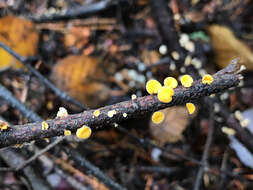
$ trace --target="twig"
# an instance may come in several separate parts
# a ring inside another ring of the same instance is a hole
[[[82,156],[78,153],[75,151],[71,149],[68,149],[67,151],[72,159],[76,162],[78,163],[78,165],[88,169],[92,175],[93,175],[99,179],[102,182],[110,188],[110,189],[115,190],[126,190],[126,188],[121,186],[121,185],[115,182],[109,177],[102,172],[102,171],[87,160],[86,160],[84,156]]]
[[[227,148],[224,153],[223,156],[221,167],[221,170],[226,170],[227,168],[227,164],[229,156],[229,151],[228,151],[229,149]],[[224,185],[226,179],[226,175],[227,174],[223,173],[221,175],[219,184],[217,185],[217,189],[221,189],[225,186]]]
[[[175,152],[171,151],[170,150],[166,148],[155,144],[151,141],[149,139],[145,139],[139,138],[135,135],[131,133],[126,129],[124,127],[118,126],[116,129],[125,134],[126,134],[139,143],[145,147],[150,147],[157,148],[159,149],[180,159],[186,160],[198,165],[202,165],[202,162],[199,161],[193,158],[189,157],[185,155],[179,154]]]
[[[62,177],[73,187],[77,190],[88,190],[92,188],[88,188],[86,187],[78,181],[73,177],[68,174],[59,168],[57,167],[55,167],[55,169],[56,173],[57,173]]]
[[[202,163],[205,165],[209,164],[207,162],[207,160],[209,155],[209,151],[211,147],[214,131],[214,113],[212,109],[212,105],[210,105],[210,123],[208,133],[207,139],[204,147],[204,151],[202,155]],[[201,186],[201,181],[203,174],[205,170],[205,167],[201,165],[198,171],[194,186],[194,190],[199,190],[200,184]]]
[[[37,174],[35,172],[31,166],[27,167],[23,170],[24,174],[27,178],[29,182],[33,189],[48,190],[50,190],[49,185]],[[10,149],[5,149],[7,150],[0,150],[0,157],[12,168],[14,168],[19,167],[17,166],[26,160],[19,154]]]
[[[233,128],[236,132],[235,137],[236,135],[237,139],[245,145],[249,151],[253,153],[253,137],[252,135],[247,128],[241,126],[239,121],[237,120],[233,114],[230,114],[229,110],[223,106],[222,108],[221,106],[220,112],[219,112],[222,117],[226,119],[226,122],[229,127]]]
[[[91,127],[103,126],[121,122],[129,118],[136,118],[151,112],[177,105],[181,105],[201,98],[202,97],[211,95],[211,94],[223,91],[231,87],[237,86],[239,84],[241,76],[238,72],[238,64],[231,64],[213,76],[214,80],[211,85],[202,84],[201,80],[195,81],[191,88],[187,88],[179,87],[175,89],[175,93],[171,102],[167,104],[165,103],[161,103],[156,96],[152,95],[138,98],[134,100],[122,102],[112,105],[100,108],[100,114],[97,118],[93,114],[94,110],[85,111],[79,114],[70,115],[64,118],[58,118],[47,121],[49,128],[48,130],[41,130],[41,123],[33,123],[15,126],[12,127],[7,131],[0,133],[0,148],[16,144],[21,144],[33,140],[63,135],[65,129],[75,131],[84,124]],[[114,110],[116,114],[111,117],[108,116],[108,112]],[[127,118],[123,117],[123,113],[127,113]]]
[[[0,47],[1,47],[10,54],[14,57],[29,69],[30,72],[38,78],[38,79],[58,96],[62,99],[67,101],[72,104],[77,106],[84,110],[87,110],[88,108],[78,101],[70,97],[67,93],[63,92],[60,90],[53,84],[29,64],[31,61],[31,59],[27,58],[25,58],[21,56],[15,52],[10,48],[5,45],[4,43],[0,42]]]
[[[81,6],[59,12],[60,13],[56,13],[49,15],[48,14],[35,17],[33,16],[28,18],[35,22],[40,23],[50,22],[62,20],[67,20],[72,19],[83,18],[89,16],[94,15],[98,13],[107,9],[116,3],[113,2],[108,0],[104,0],[102,1],[88,5]]]
[[[17,109],[27,118],[31,121],[34,122],[39,121],[43,121],[37,114],[30,110],[21,102],[12,95],[10,91],[5,88],[5,87],[0,84],[0,97],[6,101],[11,104],[11,106]]]
[[[182,170],[178,167],[169,167],[153,166],[137,166],[136,170],[139,172],[157,173],[160,173],[168,175],[174,174],[172,173]]]
[[[58,144],[63,141],[63,138],[60,137],[58,138],[53,142],[44,148],[42,149],[27,160],[25,161],[16,168],[14,169],[17,171],[18,171],[24,168],[29,164],[35,160],[40,156],[52,148]]]

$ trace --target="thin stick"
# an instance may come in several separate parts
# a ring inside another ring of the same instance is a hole
[[[11,104],[11,106],[17,109],[27,118],[31,121],[34,122],[39,121],[43,121],[41,117],[40,117],[35,113],[27,108],[24,104],[12,95],[10,91],[5,88],[5,87],[0,84],[0,97],[6,101]]]
[[[64,138],[58,137],[60,138],[58,138],[53,142],[44,148],[40,150],[40,151],[36,153],[31,157],[29,159],[25,161],[16,168],[14,169],[17,171],[18,171],[24,168],[29,164],[35,160],[43,154],[48,151],[52,148],[58,144],[63,141]]]
[[[121,186],[121,185],[113,181],[109,176],[105,175],[102,171],[87,160],[86,160],[84,156],[82,156],[77,152],[71,149],[68,149],[67,151],[72,159],[76,162],[81,166],[88,169],[92,175],[93,175],[99,179],[102,182],[110,188],[110,189],[115,190],[126,190],[126,188]]]
[[[210,110],[210,123],[208,133],[207,139],[205,144],[204,151],[202,155],[202,161],[203,165],[207,165],[208,164],[207,160],[209,155],[209,151],[211,147],[214,131],[214,114],[213,110]],[[198,171],[194,186],[194,190],[199,190],[200,184],[201,186],[201,181],[203,174],[205,170],[205,167],[201,165]],[[212,105],[211,106],[212,108]]]
[[[62,99],[79,107],[84,110],[87,110],[88,108],[78,101],[70,97],[67,93],[60,90],[52,83],[42,75],[35,69],[29,64],[30,61],[32,61],[21,56],[15,52],[10,48],[4,44],[5,43],[0,42],[0,47],[1,47],[10,54],[18,60],[29,69],[29,71],[39,79],[41,83],[42,83],[48,87],[50,89],[58,96]]]
[[[94,127],[109,125],[115,123],[119,123],[130,118],[136,118],[158,110],[177,105],[181,105],[193,101],[198,100],[202,97],[211,95],[211,94],[223,91],[231,87],[237,86],[239,84],[241,76],[238,72],[238,64],[231,64],[213,76],[214,80],[212,84],[209,85],[203,84],[201,80],[195,81],[191,88],[179,87],[175,89],[175,93],[173,99],[170,103],[161,103],[156,96],[153,95],[141,97],[134,100],[127,101],[104,107],[99,109],[101,114],[97,117],[94,116],[94,110],[85,111],[79,114],[70,115],[64,118],[59,118],[47,121],[49,127],[48,130],[42,130],[41,123],[33,123],[15,126],[12,127],[7,131],[0,133],[0,148],[16,144],[21,144],[29,141],[63,135],[65,128],[74,132],[83,125],[86,125],[90,127]],[[115,114],[111,117],[108,116],[108,112],[114,110],[115,110]],[[127,117],[122,117],[125,112]]]

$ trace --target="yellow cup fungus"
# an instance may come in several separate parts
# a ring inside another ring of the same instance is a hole
[[[112,110],[108,111],[107,115],[109,115],[107,116],[111,118],[116,114],[116,110]]]
[[[100,115],[100,111],[99,110],[95,110],[93,113],[94,116],[97,117]]]
[[[88,126],[84,125],[80,128],[78,130],[77,128],[76,135],[79,139],[85,139],[89,138],[92,132],[91,130]]]
[[[43,121],[41,124],[41,129],[44,130],[48,130],[49,127],[46,121]]]
[[[168,103],[172,101],[172,96],[174,95],[174,91],[171,87],[165,86],[164,86],[159,89],[157,97],[158,97],[159,101],[164,103]]]
[[[157,94],[159,89],[162,87],[162,86],[159,81],[152,79],[150,80],[146,83],[146,89],[149,94]]]
[[[194,104],[192,103],[186,103],[187,111],[188,109],[189,114],[193,114],[194,113],[196,108]]]
[[[183,75],[180,80],[181,80],[182,85],[185,87],[191,87],[193,82],[193,78],[189,75],[185,74],[187,75]]]
[[[207,74],[203,76],[202,79],[202,83],[204,84],[208,84],[209,85],[213,82],[213,78],[212,75]]]
[[[2,122],[1,121],[0,126],[1,131],[7,130],[8,128],[8,124],[6,122]]]
[[[164,82],[164,86],[167,86],[172,88],[176,88],[178,85],[178,83],[176,79],[172,77],[168,77],[166,78],[165,78]]]
[[[164,119],[164,117],[165,117],[163,112],[157,111],[158,112],[154,112],[152,116],[152,122],[156,124],[157,124],[161,123]]]
[[[68,136],[71,135],[71,131],[69,130],[64,130],[64,136]]]
[[[132,94],[131,97],[132,100],[134,100],[138,97],[134,94]]]

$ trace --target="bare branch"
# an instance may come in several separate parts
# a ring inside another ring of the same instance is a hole
[[[218,75],[213,75],[214,79],[213,83],[210,85],[203,84],[201,80],[195,81],[192,87],[188,88],[179,87],[175,89],[175,94],[172,101],[168,104],[162,103],[158,100],[157,96],[151,95],[138,98],[134,100],[127,101],[104,107],[99,109],[101,114],[96,118],[93,114],[94,110],[90,110],[77,114],[67,116],[66,118],[49,120],[47,122],[49,126],[49,130],[41,130],[41,123],[33,123],[22,125],[13,126],[7,131],[0,132],[0,148],[16,144],[20,144],[26,142],[39,139],[63,135],[65,129],[68,129],[74,132],[84,124],[90,127],[95,127],[114,124],[112,123],[119,123],[127,119],[139,117],[158,110],[173,106],[180,105],[200,99],[202,97],[211,95],[211,94],[223,91],[231,87],[235,87],[239,84],[241,76],[238,72],[239,71],[239,67],[238,63],[233,63],[216,74]],[[112,118],[108,116],[108,112],[115,109],[116,113]],[[123,113],[127,113],[127,118],[123,117]]]

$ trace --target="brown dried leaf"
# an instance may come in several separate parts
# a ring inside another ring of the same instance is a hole
[[[102,82],[107,80],[105,75],[97,60],[93,58],[82,55],[81,56],[71,55],[59,61],[55,66],[53,70],[52,76],[55,83],[58,88],[65,91],[69,93],[69,95],[77,99],[89,107],[94,108],[102,105],[109,97],[110,92],[108,87]]]
[[[229,28],[224,26],[214,25],[208,26],[208,30],[210,34],[213,48],[215,53],[216,59],[216,63],[217,63],[219,67],[223,68],[229,64],[232,59],[236,58],[240,58],[240,62],[246,66],[246,68],[252,70],[253,68],[253,54],[251,50],[246,44],[239,40]]]
[[[81,48],[88,43],[88,41],[90,34],[90,29],[88,27],[76,26],[71,26],[68,30],[66,35],[65,36],[65,44],[67,47],[71,47],[74,46],[79,49]]]
[[[23,18],[16,17],[12,16],[7,16],[0,19],[0,41],[4,43],[11,48],[16,52],[21,55],[24,56],[32,56],[36,54],[37,50],[37,46],[39,37],[34,25],[32,22]],[[22,67],[22,64],[1,48],[0,51],[0,69],[4,69],[11,66],[18,69]]]
[[[182,133],[186,127],[189,116],[185,107],[181,106],[177,106],[179,107],[166,108],[168,109],[160,110],[165,114],[165,118],[163,122],[159,124],[154,124],[151,120],[150,123],[150,129],[151,133],[155,140],[156,140],[161,144],[176,142],[182,139]]]

